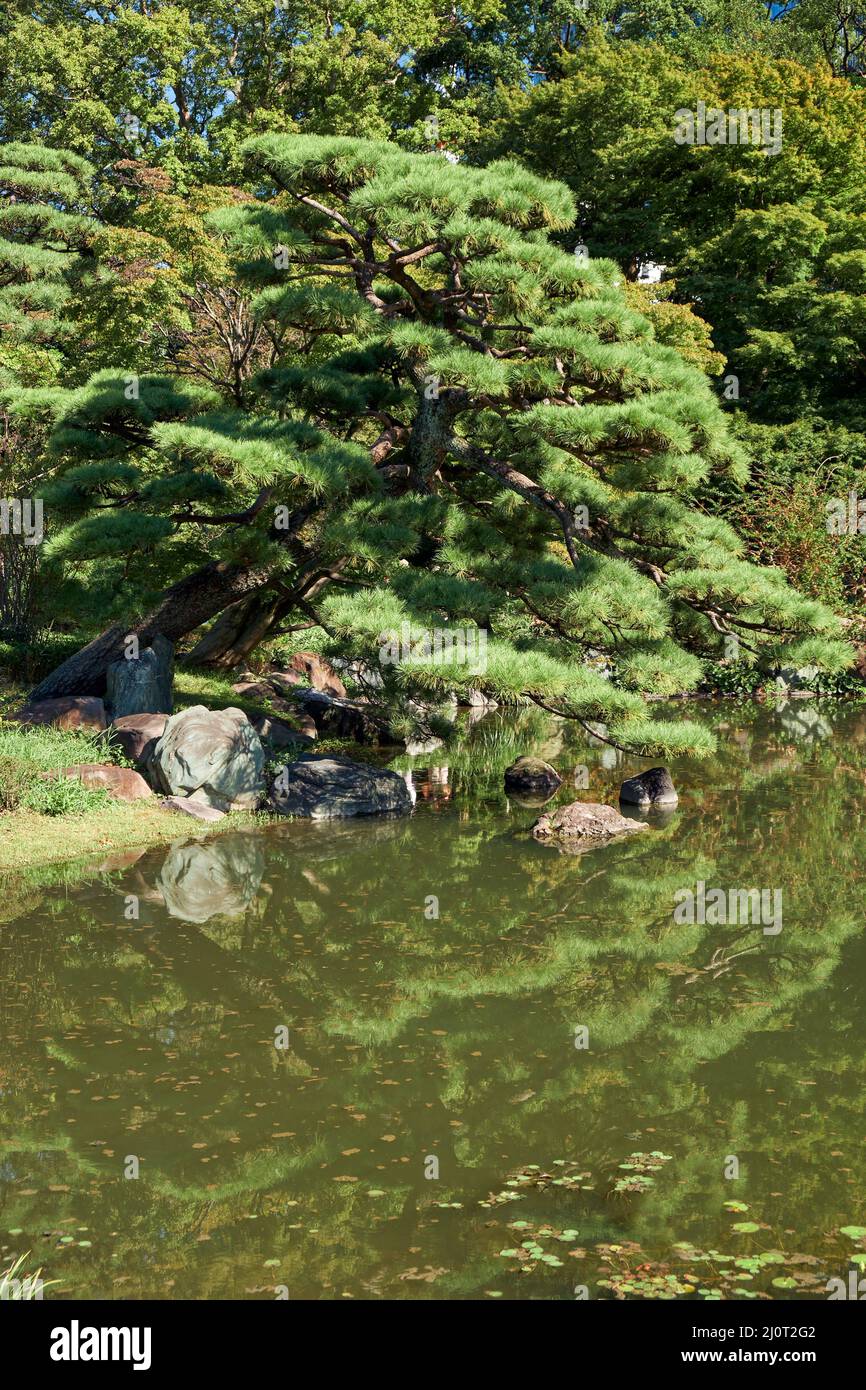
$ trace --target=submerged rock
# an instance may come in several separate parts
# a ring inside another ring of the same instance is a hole
[[[616,809],[610,805],[576,801],[549,814],[542,815],[532,827],[532,834],[537,839],[557,844],[574,852],[590,849],[619,836],[641,831],[647,828],[645,823],[622,816]]]
[[[644,807],[655,806],[675,806],[678,802],[678,797],[669,771],[663,767],[654,767],[623,782],[620,791],[620,802]]]
[[[410,813],[413,805],[412,795],[403,777],[394,772],[344,758],[310,755],[288,764],[278,774],[271,788],[270,797],[272,809],[280,814],[321,820],[357,816]]]
[[[504,771],[505,790],[537,795],[552,794],[561,784],[562,779],[551,765],[539,758],[531,756],[525,756],[518,759]]]
[[[190,798],[222,811],[255,809],[264,793],[264,775],[265,755],[260,738],[243,711],[233,708],[211,712],[201,705],[188,708],[169,719],[150,759],[150,767],[154,783],[159,789],[171,795]]]

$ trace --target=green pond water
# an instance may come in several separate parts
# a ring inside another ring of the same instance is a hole
[[[826,1282],[866,1262],[866,1084],[864,885],[866,851],[866,709],[792,701],[785,706],[690,705],[688,713],[717,729],[718,755],[672,766],[680,807],[636,836],[583,855],[565,854],[526,835],[539,810],[504,797],[501,771],[519,752],[540,752],[566,777],[557,799],[615,800],[620,780],[644,764],[539,717],[487,715],[449,749],[392,764],[412,775],[419,801],[410,820],[288,825],[5,879],[0,909],[0,1272],[26,1250],[52,1281],[45,1298],[563,1299],[632,1297],[827,1298]],[[767,933],[760,923],[675,921],[676,892],[702,881],[710,888],[782,890],[782,930]]]

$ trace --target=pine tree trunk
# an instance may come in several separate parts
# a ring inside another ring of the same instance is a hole
[[[107,665],[123,656],[125,638],[134,632],[142,646],[147,645],[158,632],[174,643],[229,606],[263,588],[272,573],[271,569],[242,567],[222,561],[210,563],[166,590],[158,604],[142,622],[125,627],[117,625],[106,630],[44,678],[30,694],[31,701],[70,695],[101,695],[105,692]]]
[[[214,624],[191,651],[187,659],[191,664],[227,669],[237,666],[267,635],[280,616],[285,604],[283,599],[264,590],[232,604],[221,613]]]

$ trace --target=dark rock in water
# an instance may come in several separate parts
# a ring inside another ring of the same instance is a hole
[[[142,713],[171,713],[173,706],[173,684],[174,650],[172,644],[160,634],[156,634],[150,647],[142,649],[137,658],[123,658],[110,664],[107,669],[106,684],[106,703],[115,719]]]
[[[344,758],[310,755],[288,764],[277,775],[270,791],[270,803],[273,810],[280,814],[320,820],[356,816],[410,813],[413,805],[412,797],[404,779],[394,772]]]
[[[561,784],[561,778],[554,768],[538,757],[525,756],[518,759],[504,771],[505,790],[537,795],[552,794]]]
[[[644,807],[653,806],[675,806],[678,802],[678,797],[669,771],[663,767],[655,767],[624,781],[620,790],[620,801],[626,803]]]
[[[124,755],[135,763],[141,771],[146,772],[150,757],[164,731],[168,716],[161,713],[141,713],[126,716],[112,722],[109,731],[112,741],[119,745]]]
[[[107,722],[104,704],[101,698],[86,696],[65,696],[27,704],[17,714],[7,717],[21,723],[41,726],[48,725],[63,729],[87,729],[101,731],[105,729]]]
[[[595,847],[616,837],[647,829],[646,823],[625,818],[614,808],[608,805],[577,801],[539,818],[532,828],[532,834],[537,839],[555,844],[572,852],[581,852]]]

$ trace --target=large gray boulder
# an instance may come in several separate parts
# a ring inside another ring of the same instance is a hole
[[[110,664],[107,669],[106,682],[106,703],[115,719],[143,713],[171,713],[173,706],[172,688],[173,684],[174,655],[172,644],[159,633],[153,639],[152,645],[141,650],[137,658],[123,658]]]
[[[265,792],[264,770],[265,756],[261,741],[244,712],[235,707],[213,712],[200,705],[191,707],[169,718],[148,763],[154,786],[168,794],[188,798],[223,811],[254,810]]]
[[[678,797],[669,771],[663,767],[656,767],[623,781],[620,791],[620,802],[647,808],[651,806],[664,807],[672,807],[677,805]]]
[[[606,843],[616,838],[647,829],[646,823],[622,816],[614,807],[604,804],[576,801],[549,814],[542,815],[532,827],[532,834],[538,840],[554,844],[570,853],[580,853]]]
[[[319,820],[357,816],[410,813],[413,801],[405,780],[397,773],[345,758],[310,755],[285,765],[275,779],[270,792],[271,808],[279,814]]]

